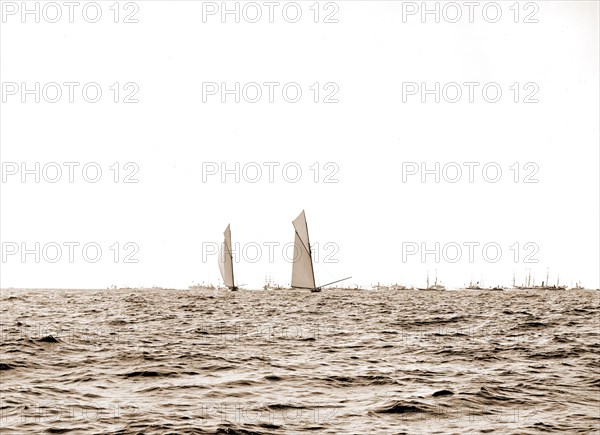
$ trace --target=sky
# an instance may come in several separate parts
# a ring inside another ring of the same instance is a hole
[[[216,250],[231,223],[236,282],[251,288],[261,288],[267,275],[280,285],[290,285],[294,218],[305,209],[319,284],[350,276],[347,285],[399,284],[424,286],[427,273],[452,288],[479,281],[486,285],[521,283],[530,272],[540,284],[549,273],[550,282],[599,288],[599,42],[598,2],[584,1],[492,2],[483,2],[471,13],[464,2],[427,2],[432,13],[422,16],[422,2],[378,1],[280,2],[272,8],[265,2],[228,2],[229,14],[222,15],[222,2],[154,1],[83,3],[72,11],[62,2],[32,2],[31,13],[23,15],[21,2],[3,2],[0,33],[2,98],[0,118],[1,182],[0,189],[1,287],[104,288],[111,285],[185,288],[193,283],[218,283],[220,279]]]

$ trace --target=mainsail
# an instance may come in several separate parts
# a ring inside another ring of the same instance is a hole
[[[292,288],[296,288],[315,289],[315,282],[311,251],[307,225],[304,209],[297,218],[292,222],[295,230],[294,251],[291,285]]]
[[[233,265],[233,261],[231,243],[231,235],[230,226],[229,224],[224,232],[224,241],[222,244],[219,254],[219,266],[224,285],[233,290],[237,289],[234,284]]]

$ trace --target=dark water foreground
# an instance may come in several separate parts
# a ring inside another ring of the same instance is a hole
[[[3,433],[233,433],[413,433],[600,433],[600,363],[599,292],[586,291],[528,292],[397,292],[335,291],[312,294],[305,292],[217,292],[150,290],[88,291],[61,290],[3,291],[1,297],[1,424]]]

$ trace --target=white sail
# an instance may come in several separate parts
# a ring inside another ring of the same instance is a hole
[[[222,244],[219,254],[219,266],[222,278],[226,287],[230,288],[234,288],[233,261],[231,243],[231,235],[230,226],[229,224],[224,232],[224,241]]]
[[[298,217],[292,222],[295,230],[294,251],[291,285],[292,288],[298,288],[315,289],[315,283],[313,266],[307,224],[304,211],[302,211]]]

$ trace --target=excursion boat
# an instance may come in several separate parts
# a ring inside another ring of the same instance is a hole
[[[542,281],[541,285],[535,285],[535,279],[531,275],[531,271],[529,271],[528,275],[524,284],[519,286],[515,286],[514,281],[514,276],[513,279],[513,288],[521,290],[564,290],[568,287],[564,285],[559,285],[559,277],[557,277],[557,281],[555,285],[549,285],[549,270],[547,270],[546,281]]]
[[[437,271],[436,272],[436,277],[433,285],[430,285],[429,280],[429,273],[427,274],[426,287],[424,288],[418,288],[418,290],[425,291],[445,291],[446,287],[440,284],[438,284]]]

